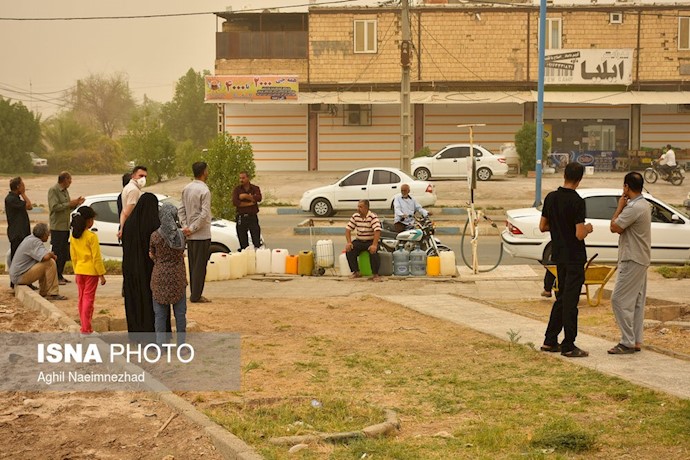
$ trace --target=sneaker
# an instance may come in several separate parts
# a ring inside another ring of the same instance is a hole
[[[55,301],[61,300],[65,300],[69,299],[65,296],[57,294],[58,295],[47,295],[45,298],[48,300]]]
[[[547,298],[551,298],[552,296],[552,295],[551,291],[543,290],[540,295],[543,297]]]
[[[572,350],[566,351],[562,351],[560,355],[571,358],[575,358],[588,357],[589,353],[576,347],[575,346]]]
[[[608,354],[617,355],[627,354],[631,354],[635,353],[635,347],[628,347],[620,343],[615,346],[607,351]]]

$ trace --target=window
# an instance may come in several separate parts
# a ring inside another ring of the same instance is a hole
[[[482,157],[483,156],[483,152],[477,148],[476,147],[472,150],[474,151],[473,156],[476,158]]]
[[[354,53],[377,53],[377,20],[354,20]]]
[[[690,49],[690,17],[679,17],[678,36],[678,50],[686,50]]]
[[[94,202],[91,207],[97,215],[96,220],[103,222],[114,223],[119,223],[119,219],[117,209],[117,205],[116,201],[103,201],[99,202]]]
[[[652,222],[661,223],[672,223],[673,221],[672,217],[674,213],[658,204],[650,200],[652,218]]]
[[[366,185],[368,180],[369,172],[368,170],[364,171],[361,171],[353,174],[348,177],[341,182],[339,186],[357,186]]]
[[[401,181],[400,177],[396,174],[392,172],[384,170],[374,170],[373,181],[372,179],[372,184],[393,184],[398,183]]]
[[[612,196],[600,196],[596,197],[590,197],[585,199],[586,213],[586,218],[591,219],[599,219],[610,220],[612,217],[618,205],[618,197]]]
[[[562,46],[562,18],[546,18],[546,32],[545,49],[560,49]]]
[[[362,105],[358,104],[348,104],[344,106],[343,115],[343,126],[372,126],[372,106],[369,104]]]

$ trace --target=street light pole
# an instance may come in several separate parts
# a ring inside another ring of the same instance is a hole
[[[411,47],[411,36],[409,18],[409,0],[402,0],[402,12],[401,16],[402,28],[401,55],[401,65],[402,69],[401,84],[400,108],[401,116],[401,170],[409,174],[411,173],[411,113],[410,90],[410,69]]]
[[[546,33],[546,0],[541,0],[540,5],[539,36],[539,41],[538,96],[536,121],[537,126],[536,139],[536,161],[535,174],[536,178],[534,207],[541,205],[542,171],[543,133],[544,88],[545,70],[545,55]]]

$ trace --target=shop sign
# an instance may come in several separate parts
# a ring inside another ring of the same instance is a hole
[[[548,49],[545,55],[545,84],[612,85],[628,85],[632,83],[632,77],[633,49],[584,49],[580,50]]]
[[[240,76],[205,76],[205,101],[229,101],[238,100],[244,102],[297,100],[299,91],[297,75],[242,75]]]

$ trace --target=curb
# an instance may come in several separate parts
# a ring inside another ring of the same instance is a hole
[[[345,230],[344,226],[340,227],[302,227],[298,226],[293,228],[293,234],[298,235],[338,235],[345,236]],[[448,226],[447,227],[437,226],[435,230],[436,235],[462,235],[462,227]],[[498,228],[479,226],[479,236],[499,236],[501,232]],[[466,237],[470,238],[470,234],[466,234]]]
[[[163,402],[188,420],[202,429],[210,438],[219,453],[228,460],[262,460],[263,458],[249,445],[211,420],[204,414],[199,411],[190,403],[170,391],[159,392],[151,390],[153,397]],[[70,333],[74,332],[79,333],[80,327],[75,321],[70,318],[61,310],[27,286],[15,286],[15,297],[27,308],[38,311],[51,320],[56,322]]]

